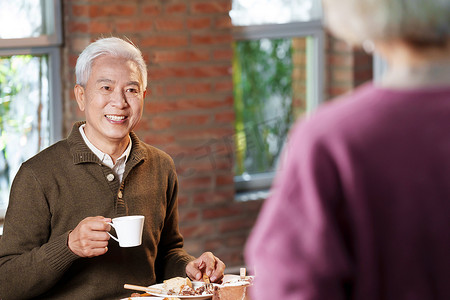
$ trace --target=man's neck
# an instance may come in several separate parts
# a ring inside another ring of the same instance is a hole
[[[86,126],[84,126],[80,129],[83,130],[86,137],[91,144],[96,148],[102,152],[109,155],[115,164],[118,158],[122,156],[122,155],[126,150],[130,142],[130,138],[129,135],[120,141],[114,140],[115,141],[110,141],[106,139],[102,138],[97,138],[93,137],[89,134],[89,130],[86,130]]]

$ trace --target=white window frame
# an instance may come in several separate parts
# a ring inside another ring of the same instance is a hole
[[[233,29],[233,40],[238,41],[267,38],[285,38],[308,37],[306,46],[309,59],[307,64],[306,77],[307,94],[306,97],[307,105],[306,110],[307,114],[315,110],[322,102],[324,98],[325,51],[325,34],[321,20],[314,20],[306,22],[295,22],[283,24],[272,24],[241,26],[235,26]],[[268,196],[269,190],[276,172],[266,172],[268,173],[239,175],[234,177],[236,193],[235,200],[242,201],[264,199]]]
[[[62,11],[61,0],[40,0],[46,5],[44,8],[47,12],[52,14],[54,18],[44,18],[47,28],[52,28],[55,30],[47,34],[36,37],[9,39],[0,39],[0,56],[25,55],[48,55],[49,59],[49,77],[50,109],[49,113],[50,123],[50,144],[54,143],[62,138],[62,86],[60,73],[61,71],[61,57],[60,48],[63,39],[62,34]],[[0,221],[5,217],[6,208],[0,207]],[[0,223],[0,236],[2,232],[1,223]]]

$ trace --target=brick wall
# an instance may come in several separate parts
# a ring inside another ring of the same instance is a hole
[[[231,8],[231,0],[127,0],[64,0],[64,45],[63,50],[64,134],[67,135],[74,121],[84,118],[79,111],[72,91],[75,80],[74,71],[77,56],[91,42],[102,36],[116,36],[129,38],[141,49],[148,64],[149,78],[149,87],[142,120],[135,131],[142,140],[166,151],[173,157],[176,164],[179,178],[180,227],[185,239],[186,250],[196,256],[205,251],[213,251],[230,267],[243,265],[243,247],[261,206],[262,201],[252,201],[239,203],[234,201],[233,166],[233,123],[234,117],[232,91],[231,62],[232,55],[231,42],[231,24],[228,12]],[[353,87],[357,81],[354,75],[363,69],[359,56],[332,39],[327,46],[328,63],[336,68],[329,67],[327,93],[334,96]]]
[[[366,53],[361,49],[356,49],[350,46],[346,43],[327,34],[326,41],[326,50],[325,99],[331,99],[352,90],[354,88],[372,79],[372,74],[373,70],[372,63],[372,56]]]

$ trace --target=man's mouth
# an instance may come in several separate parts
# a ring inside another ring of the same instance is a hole
[[[127,118],[125,117],[127,116],[113,115],[105,115],[105,117],[112,121],[121,121]]]

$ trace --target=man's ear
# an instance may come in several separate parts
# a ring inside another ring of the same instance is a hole
[[[85,107],[85,92],[84,87],[78,84],[76,86],[75,84],[74,91],[75,97],[78,104],[80,110],[83,111],[84,111]]]

